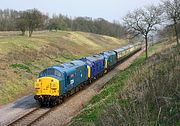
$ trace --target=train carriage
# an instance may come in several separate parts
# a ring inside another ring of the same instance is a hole
[[[119,49],[114,49],[115,53],[116,53],[117,61],[119,62],[122,58],[123,57],[125,56],[125,51],[124,50],[126,49],[122,48],[117,48]]]
[[[123,61],[126,57],[127,58],[133,54],[141,49],[141,43],[138,43],[134,44],[129,44],[120,48],[112,50],[115,51],[117,58],[118,63],[119,61]]]

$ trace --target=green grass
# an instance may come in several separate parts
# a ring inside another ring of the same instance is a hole
[[[125,83],[124,83],[128,78],[132,71],[133,71],[138,68],[140,64],[144,62],[145,57],[146,56],[142,55],[131,64],[128,68],[123,71],[121,71],[109,81],[99,94],[93,97],[90,101],[84,108],[79,115],[74,118],[71,125],[93,125],[94,122],[97,122],[98,118],[100,115],[104,110],[107,106],[113,105],[116,101],[117,94],[122,90]]]
[[[164,41],[161,41],[152,45],[152,43],[148,49],[148,54],[151,55],[155,53],[156,51],[160,50],[160,51],[167,48],[172,46],[175,42],[174,40],[169,41],[168,40]]]
[[[17,69],[18,68],[24,70],[29,73],[32,73],[29,67],[23,64],[11,64],[10,66],[13,68]]]
[[[78,125],[83,125],[81,126],[88,125],[99,125],[99,118],[104,111],[106,111],[107,107],[114,105],[118,101],[119,93],[120,92],[122,91],[124,87],[126,82],[132,74],[132,73],[138,69],[145,60],[145,54],[143,54],[133,62],[128,68],[123,71],[121,71],[108,82],[107,82],[105,86],[100,92],[100,93],[93,97],[84,107],[80,114],[73,118],[70,124],[71,125],[73,126]],[[149,51],[150,55],[152,55],[158,49],[164,48],[166,44],[168,45],[170,44],[164,43],[157,43],[157,44],[150,47],[148,51]],[[121,101],[120,104],[125,105],[125,106],[129,104],[130,101],[126,99],[125,99]]]
[[[23,80],[23,82],[19,81],[23,79],[20,77],[18,77],[14,76],[16,77],[9,80],[5,82],[7,83],[4,85],[2,85],[7,87],[0,90],[1,98],[0,97],[1,103],[8,103],[9,101],[13,101],[15,98],[20,97],[27,93],[31,93],[32,88],[30,87],[32,86],[29,86],[30,83],[33,84],[33,82],[29,80]],[[12,84],[12,80],[14,83],[16,84]],[[26,90],[26,92],[23,91]]]
[[[108,126],[111,125],[158,125],[164,126],[175,125],[180,125],[179,118],[179,111],[180,104],[179,95],[180,87],[179,89],[180,73],[179,69],[180,65],[180,48],[177,46],[172,48],[167,49],[160,53],[153,55],[148,59],[146,61],[140,68],[133,72],[126,82],[124,89],[118,93],[117,102],[112,105],[108,106],[99,117],[97,122],[95,124]]]
[[[127,42],[124,40],[117,39],[112,37],[104,36],[92,35],[94,34],[79,32],[59,31],[57,32],[52,32],[34,33],[33,37],[30,38],[26,36],[19,36],[15,35],[7,36],[0,38],[0,53],[5,54],[7,54],[13,51],[26,49],[28,48],[31,49],[35,49],[39,50],[42,46],[47,45],[50,43],[53,43],[58,44],[56,43],[63,44],[60,46],[64,47],[68,47],[73,45],[76,46],[88,46],[94,49],[102,49],[109,46],[110,48],[114,47],[118,45],[124,44]],[[113,45],[114,43],[114,46],[110,44],[111,41]],[[95,39],[95,36],[99,36],[97,37]],[[1,32],[0,35],[2,34]]]
[[[106,50],[119,47],[128,42],[126,40],[118,39],[111,37],[98,35],[89,33],[77,32],[64,31],[52,32],[44,31],[46,32],[34,32],[32,37],[30,38],[26,36],[18,36],[19,32],[0,32],[0,59],[1,57],[0,64],[1,64],[0,69],[0,105],[5,104],[16,99],[17,98],[34,92],[33,87],[33,83],[37,76],[39,72],[45,68],[50,66],[59,64],[82,57],[90,55]]]
[[[8,54],[9,53],[17,50],[28,49],[38,49],[46,43],[48,42],[42,39],[34,38],[30,38],[23,36],[11,36],[9,37],[0,38],[0,53],[4,54]]]

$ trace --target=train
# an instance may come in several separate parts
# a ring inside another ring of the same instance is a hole
[[[129,44],[120,48],[106,51],[96,54],[92,56],[85,57],[68,62],[62,64],[51,66],[47,68],[46,68],[40,72],[37,79],[35,80],[34,85],[35,92],[34,99],[38,101],[38,103],[42,106],[54,106],[63,102],[66,98],[83,89],[86,85],[90,84],[95,80],[107,73],[114,68],[117,64],[122,62],[129,57],[138,51],[141,50],[142,46],[141,43],[136,43],[134,44]]]

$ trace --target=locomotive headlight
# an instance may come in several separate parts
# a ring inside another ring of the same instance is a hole
[[[36,89],[36,93],[39,93],[39,90]]]
[[[51,82],[56,82],[56,80],[54,79],[52,79]]]
[[[39,79],[37,79],[37,82],[41,82],[41,80]]]

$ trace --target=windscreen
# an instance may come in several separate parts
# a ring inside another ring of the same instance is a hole
[[[46,69],[41,72],[40,71],[39,77],[50,76],[51,75],[55,76],[60,77],[62,76],[61,72],[58,71],[58,70],[51,68],[47,69]]]

